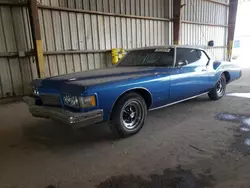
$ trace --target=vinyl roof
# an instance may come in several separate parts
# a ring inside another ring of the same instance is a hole
[[[144,50],[149,49],[156,49],[171,48],[176,48],[174,47],[183,48],[188,48],[195,49],[204,50],[204,48],[195,46],[181,45],[162,45],[158,46],[150,46],[139,48],[129,49],[128,51]]]

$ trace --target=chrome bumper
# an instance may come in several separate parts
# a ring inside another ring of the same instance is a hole
[[[81,113],[83,112],[76,113],[63,109],[55,107],[41,106],[35,105],[35,100],[31,97],[23,97],[24,100],[29,107],[29,110],[31,114],[35,117],[45,118],[54,120],[62,122],[70,125],[75,128],[82,127],[91,124],[97,123],[103,121],[103,110],[100,109],[89,112],[87,112]]]

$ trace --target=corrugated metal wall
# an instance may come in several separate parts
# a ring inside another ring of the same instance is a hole
[[[46,76],[51,76],[79,71],[106,67],[111,65],[111,54],[110,50],[113,48],[123,48],[127,49],[152,45],[164,45],[171,43],[172,29],[172,25],[169,20],[171,18],[171,0],[65,0],[39,0],[39,17],[43,42]],[[33,48],[30,29],[28,12],[26,6],[20,6],[6,5],[9,3],[16,3],[20,1],[16,0],[8,1],[4,0],[0,0],[0,98],[5,97],[19,95],[24,95],[30,93],[29,84],[31,80],[37,78],[36,64],[34,62],[34,57],[28,56],[28,52]],[[23,57],[18,57],[18,52],[25,52],[27,56]]]
[[[0,6],[0,69],[0,98],[5,97],[19,95],[28,94],[30,91],[29,84],[32,79],[37,77],[36,66],[33,62],[33,58],[29,57],[18,58],[17,52],[27,52],[33,48],[31,41],[29,19],[28,12],[27,8],[23,7],[14,7],[4,5],[6,6]]]
[[[41,31],[43,42],[43,46],[45,53],[46,76],[52,76],[60,74],[74,72],[84,70],[101,68],[111,66],[110,53],[102,52],[114,48],[123,48],[127,49],[153,45],[160,45],[169,44],[169,23],[166,18],[169,18],[168,5],[168,1],[160,0],[139,0],[137,1],[129,0],[70,0],[66,1],[58,0],[40,0],[40,5],[39,16],[41,27]],[[56,55],[57,51],[67,51],[67,55]],[[96,53],[80,53],[85,50],[96,50]],[[95,11],[95,13],[91,12],[81,12],[82,9],[86,11]],[[138,17],[129,17],[125,15],[134,15]],[[102,13],[114,13],[118,15],[106,14]],[[55,8],[57,7],[64,7],[62,8]],[[46,55],[48,54],[55,54],[53,55]]]
[[[185,45],[192,45],[206,47],[209,40],[214,40],[215,44],[215,48],[209,48],[208,51],[214,58],[220,60],[224,60],[226,56],[227,37],[228,25],[228,13],[229,9],[227,5],[220,4],[209,1],[203,0],[205,1],[197,0],[184,0],[185,5],[184,8],[182,18],[183,19],[181,33],[182,33],[181,38],[181,43]],[[228,3],[228,0],[221,0],[218,2]]]

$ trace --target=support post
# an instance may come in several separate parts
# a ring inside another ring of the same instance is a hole
[[[229,5],[229,9],[228,26],[229,24],[228,31],[228,48],[227,52],[228,56],[228,61],[231,61],[232,55],[233,46],[234,40],[235,29],[237,13],[238,5],[238,0],[230,0]]]
[[[43,51],[41,36],[40,29],[39,19],[38,14],[38,10],[37,1],[35,0],[28,0],[28,4],[30,21],[32,34],[33,41],[35,53],[35,57],[36,61],[38,74],[39,78],[41,78],[45,76],[44,64]]]
[[[181,12],[182,0],[174,0],[173,3],[173,21],[174,37],[173,35],[174,39],[174,43],[175,45],[179,45],[180,43],[181,23]]]

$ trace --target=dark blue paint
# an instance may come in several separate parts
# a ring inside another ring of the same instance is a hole
[[[214,61],[210,60],[210,63],[199,62],[184,66],[181,68],[151,67],[117,67],[106,69],[95,70],[64,75],[48,78],[34,82],[33,84],[39,89],[40,93],[49,93],[62,95],[66,93],[72,95],[83,96],[96,95],[97,101],[97,105],[95,108],[87,109],[79,109],[79,111],[84,112],[90,111],[96,109],[104,109],[104,120],[109,120],[110,114],[115,103],[120,96],[126,92],[136,89],[144,90],[150,93],[152,97],[152,102],[151,109],[159,107],[207,92],[213,88],[223,72],[228,72],[230,75],[230,82],[241,77],[241,69],[231,63]],[[64,105],[62,100],[62,105],[65,109]]]

